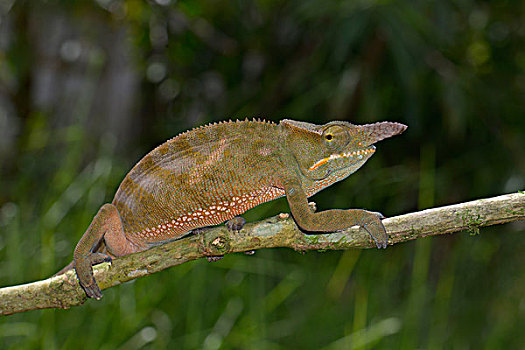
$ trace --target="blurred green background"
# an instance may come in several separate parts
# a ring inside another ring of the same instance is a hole
[[[47,278],[71,260],[73,248],[102,204],[110,201],[124,175],[148,150],[184,130],[213,121],[256,116],[276,121],[286,118],[322,123],[331,120],[346,120],[359,124],[385,120],[398,121],[410,125],[403,135],[379,143],[376,155],[356,174],[313,197],[319,208],[367,208],[391,216],[424,208],[514,192],[525,188],[525,3],[521,1],[412,1],[364,0],[232,1],[0,0],[0,286],[7,286]],[[479,234],[461,233],[396,245],[385,250],[298,253],[284,249],[258,251],[254,256],[230,255],[214,264],[198,260],[104,291],[104,298],[70,310],[33,311],[0,319],[0,349],[292,349],[525,349],[525,229],[523,222],[482,229]],[[289,210],[283,198],[247,212],[246,219],[255,220]]]

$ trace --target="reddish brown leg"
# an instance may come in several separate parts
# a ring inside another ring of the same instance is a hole
[[[122,223],[117,208],[111,204],[105,204],[101,208],[92,221],[89,227],[80,240],[75,248],[73,262],[80,284],[85,291],[88,297],[99,299],[103,296],[100,289],[94,278],[92,266],[104,262],[111,262],[111,257],[109,255],[94,251],[103,240],[109,254],[113,256],[122,256],[138,251],[133,244],[127,240],[123,230]]]

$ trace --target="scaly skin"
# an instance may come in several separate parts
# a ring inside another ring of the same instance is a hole
[[[303,230],[314,232],[331,232],[358,225],[366,229],[379,248],[387,246],[387,237],[381,214],[358,209],[342,210],[338,209],[316,212],[309,207],[307,198],[330,185],[347,177],[361,167],[375,151],[374,143],[403,132],[407,126],[398,123],[384,122],[360,126],[337,121],[319,125],[283,119],[279,124],[249,120],[220,123],[197,128],[179,135],[154,149],[138,162],[123,180],[111,204],[104,204],[74,250],[74,266],[81,285],[89,297],[102,298],[101,291],[93,277],[92,265],[183,237],[194,229],[223,223],[262,203],[286,196],[294,219]],[[234,223],[237,230],[242,220],[235,219],[229,223]]]

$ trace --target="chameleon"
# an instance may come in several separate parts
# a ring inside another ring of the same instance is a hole
[[[381,122],[363,125],[356,125],[343,121],[334,121],[321,125],[286,119],[277,122],[247,120],[225,121],[203,126],[184,132],[160,145],[143,157],[124,178],[111,202],[102,206],[74,249],[72,264],[81,285],[88,297],[100,299],[102,294],[93,274],[93,265],[133,253],[146,250],[154,246],[184,237],[194,230],[227,222],[240,229],[245,222],[236,220],[243,213],[260,204],[285,196],[294,220],[302,230],[314,233],[332,232],[358,225],[366,230],[379,248],[386,248],[388,241],[387,233],[381,221],[384,217],[381,213],[358,209],[334,209],[316,212],[310,207],[307,199],[321,190],[347,177],[359,169],[375,152],[375,143],[406,131],[407,125],[394,122]]]

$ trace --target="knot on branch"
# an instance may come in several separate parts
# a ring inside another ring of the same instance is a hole
[[[221,256],[226,254],[231,251],[231,238],[224,234],[220,233],[216,234],[209,236],[208,238],[206,234],[202,234],[200,239],[199,250],[203,255],[208,256]]]

